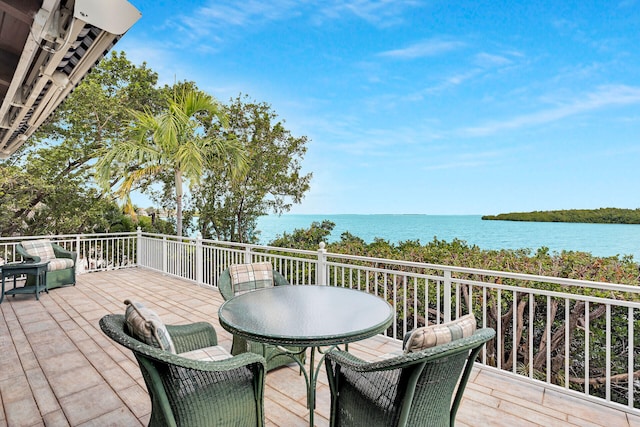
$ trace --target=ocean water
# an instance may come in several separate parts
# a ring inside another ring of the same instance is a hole
[[[553,252],[568,250],[589,252],[596,256],[632,255],[636,261],[640,260],[640,225],[525,222],[482,220],[480,215],[386,215],[380,214],[364,215],[289,215],[261,217],[258,221],[260,233],[260,243],[266,244],[285,232],[291,233],[294,229],[308,229],[312,223],[327,220],[336,223],[328,242],[338,241],[342,233],[347,231],[369,243],[376,238],[381,238],[392,243],[409,240],[418,240],[424,245],[435,238],[449,242],[456,238],[484,249],[518,249],[525,248],[535,250],[541,247],[547,247]]]

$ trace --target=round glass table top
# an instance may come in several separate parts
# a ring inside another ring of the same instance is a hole
[[[393,309],[383,298],[360,291],[341,287],[308,285],[291,285],[266,288],[239,295],[223,303],[219,310],[219,319],[222,326],[230,332],[252,340],[275,344],[292,344],[310,347],[340,344],[368,338],[385,330],[393,322]]]

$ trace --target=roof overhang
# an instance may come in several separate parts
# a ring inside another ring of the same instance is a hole
[[[90,70],[113,46],[120,38],[141,16],[140,12],[126,0],[0,0],[0,158],[8,158],[36,131]]]

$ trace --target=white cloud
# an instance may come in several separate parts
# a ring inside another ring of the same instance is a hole
[[[178,18],[179,22],[188,29],[188,34],[199,37],[214,33],[222,29],[253,27],[265,23],[286,20],[306,16],[315,25],[320,25],[328,20],[339,20],[354,16],[377,26],[385,27],[403,22],[402,16],[407,8],[423,5],[420,1],[410,0],[337,0],[321,1],[273,0],[266,2],[259,0],[247,0],[243,1],[229,0],[216,1],[210,0],[206,6],[197,8],[191,13]]]
[[[507,130],[511,130],[554,122],[562,119],[598,109],[615,106],[634,104],[640,104],[640,87],[632,87],[624,85],[619,85],[615,86],[603,86],[596,91],[585,95],[580,99],[574,100],[556,107],[534,113],[522,115],[503,121],[490,122],[480,126],[463,129],[459,132],[465,136],[483,136],[490,135]]]
[[[475,161],[471,160],[464,161],[459,161],[447,163],[442,163],[434,164],[423,167],[424,172],[425,171],[448,170],[453,169],[464,169],[473,168],[481,166],[485,166],[488,162],[483,160],[477,160]]]
[[[402,48],[379,53],[379,56],[400,59],[410,59],[434,56],[455,50],[465,46],[464,42],[456,41],[449,41],[437,39],[433,39],[416,43],[412,45]]]
[[[206,6],[196,9],[193,14],[182,17],[181,21],[186,25],[196,31],[216,28],[229,27],[231,26],[242,27],[265,21],[273,21],[287,18],[296,13],[295,10],[300,3],[290,0],[275,0],[268,2],[253,0],[246,1],[212,1]]]
[[[475,62],[479,65],[486,68],[493,67],[497,67],[510,65],[512,62],[510,59],[500,55],[491,54],[483,52],[475,55]]]
[[[324,17],[332,19],[342,19],[346,16],[353,15],[373,25],[381,27],[387,27],[399,24],[403,22],[402,15],[406,9],[420,6],[424,3],[413,0],[350,0],[346,1],[342,0],[336,0],[327,2],[315,2],[321,5],[320,11]],[[318,24],[322,21],[318,19]]]

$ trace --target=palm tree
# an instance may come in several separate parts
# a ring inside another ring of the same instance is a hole
[[[105,151],[95,166],[97,180],[106,190],[120,183],[114,194],[125,201],[125,210],[132,211],[130,193],[134,185],[144,179],[152,178],[163,172],[173,173],[175,184],[177,235],[182,237],[182,208],[183,184],[186,179],[191,184],[197,184],[206,167],[217,161],[227,161],[233,175],[238,176],[242,174],[246,166],[244,149],[232,139],[222,139],[206,135],[205,124],[216,119],[224,124],[227,120],[217,101],[209,95],[189,85],[182,85],[181,89],[176,89],[165,110],[156,115],[149,112],[130,111],[134,119],[131,128],[131,138],[117,142]]]

